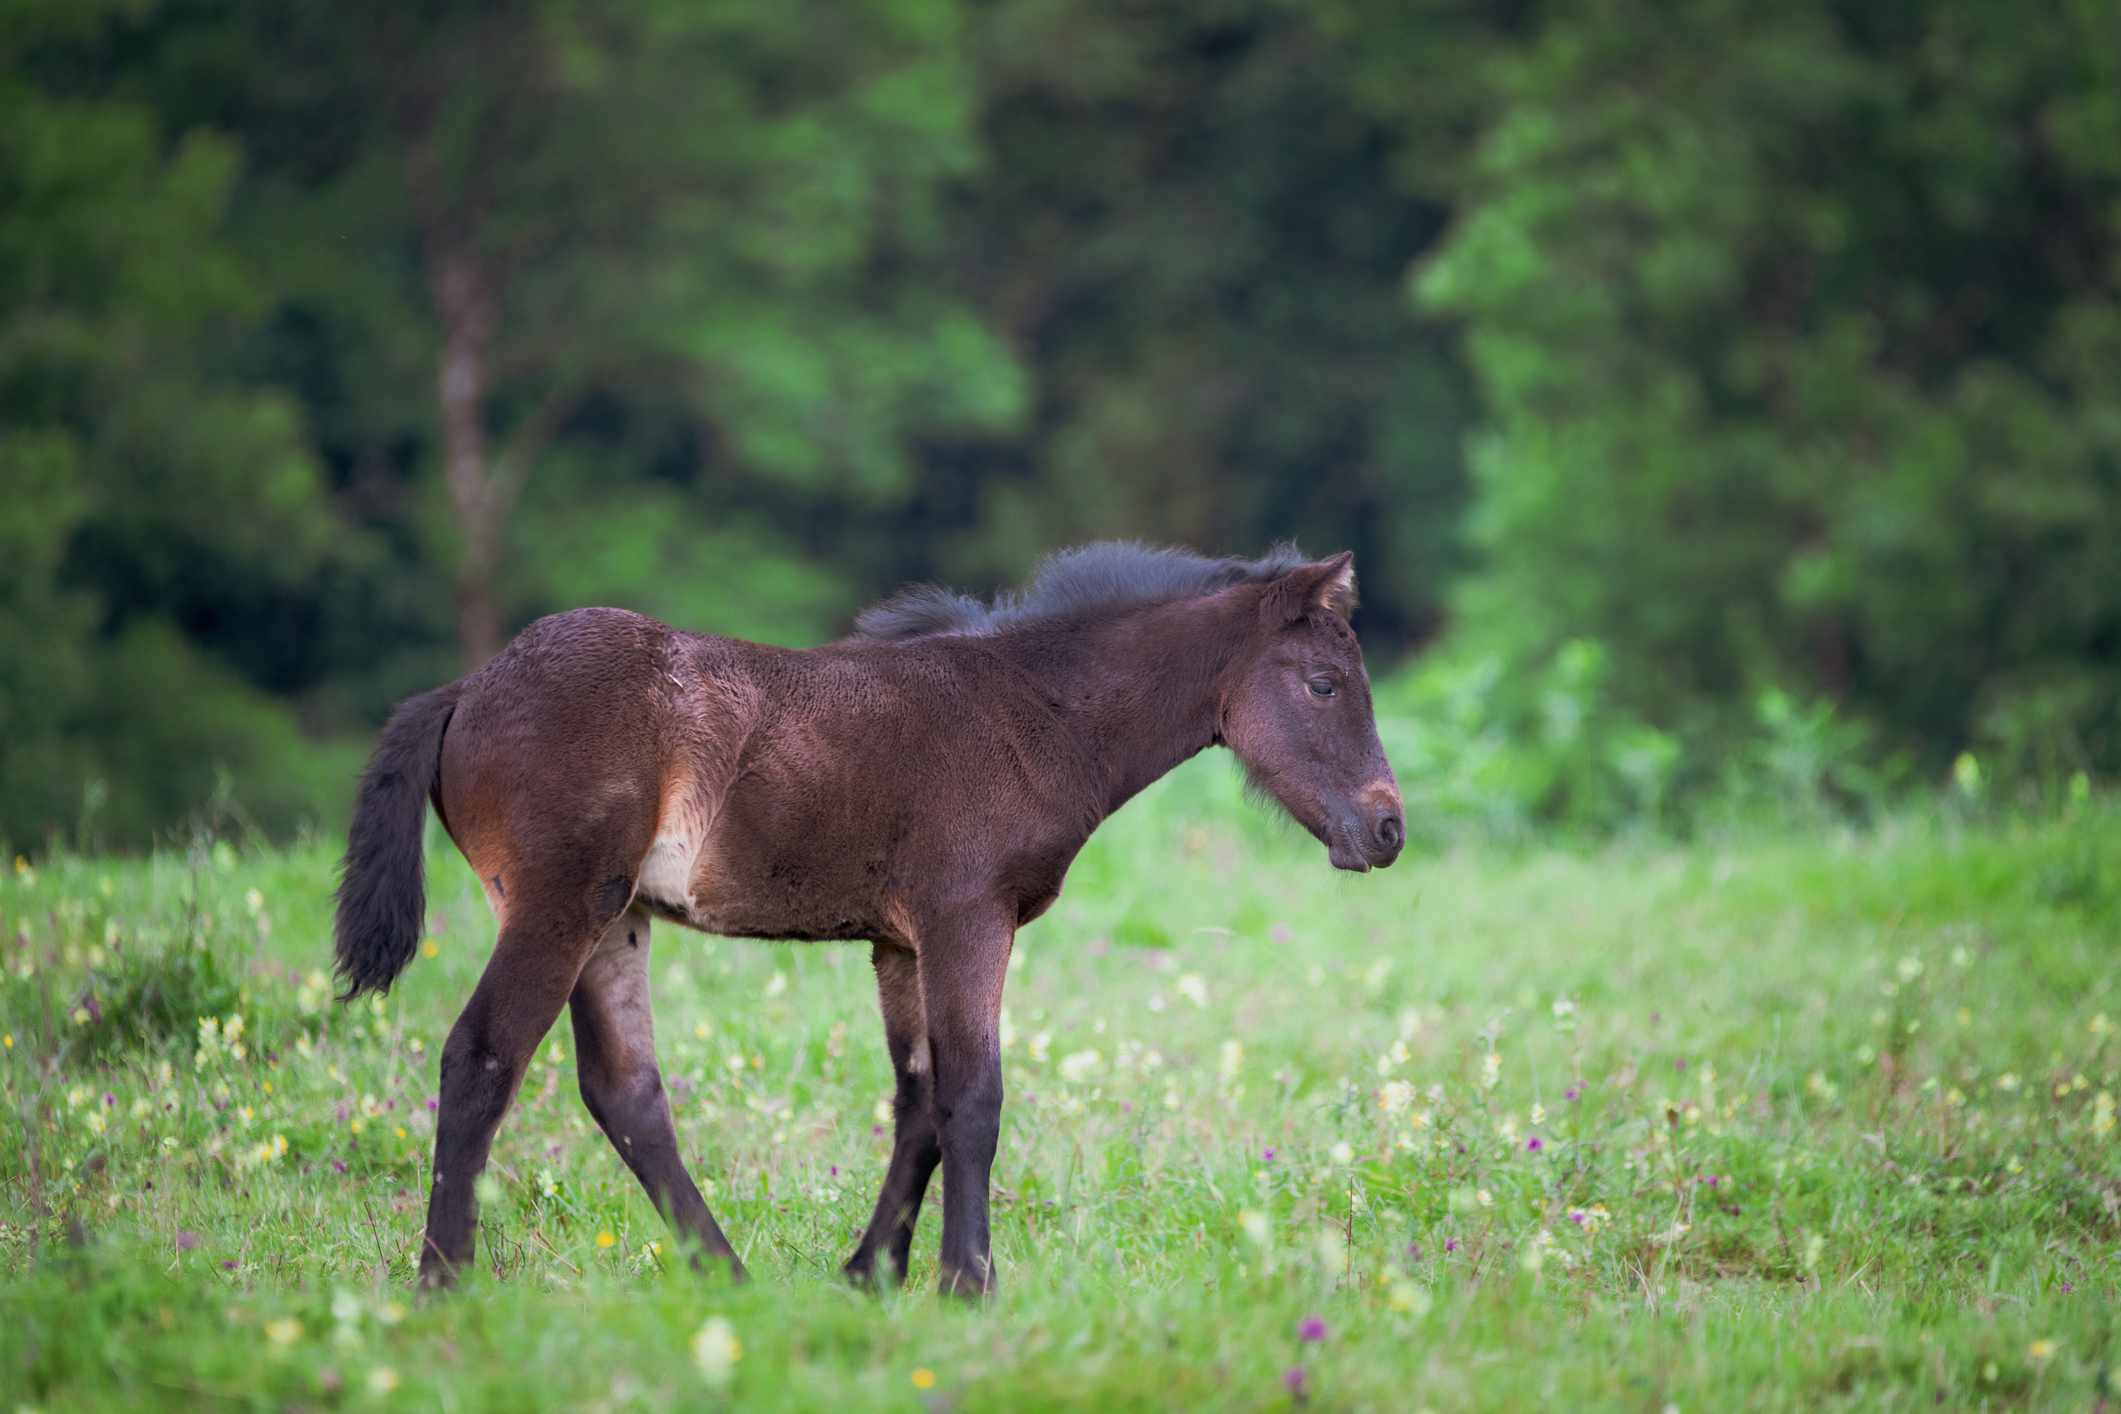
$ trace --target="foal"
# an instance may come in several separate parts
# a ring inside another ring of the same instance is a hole
[[[1305,563],[1291,548],[1254,562],[1100,543],[1048,559],[1026,591],[988,605],[934,588],[914,589],[863,613],[850,639],[801,652],[682,632],[628,611],[590,608],[540,619],[474,674],[399,705],[362,779],[337,899],[336,954],[347,997],[387,988],[411,959],[423,925],[422,819],[429,800],[484,887],[500,928],[492,959],[443,1047],[433,1183],[419,1272],[423,1286],[447,1285],[473,1259],[477,1177],[534,1050],[565,1005],[571,1012],[585,1104],[676,1231],[743,1270],[682,1163],[653,1045],[647,956],[651,917],[736,937],[870,941],[896,1092],[894,1146],[873,1218],[845,1270],[857,1280],[902,1277],[928,1179],[943,1167],[942,1289],[963,1294],[992,1290],[987,1194],[1003,1093],[997,1022],[1014,932],[1053,903],[1069,864],[1101,820],[1202,747],[1224,744],[1344,870],[1389,865],[1402,847],[1401,799],[1374,727],[1367,679],[1354,633],[1352,556]]]

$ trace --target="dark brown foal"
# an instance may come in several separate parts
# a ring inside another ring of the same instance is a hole
[[[501,928],[493,957],[445,1045],[432,1193],[420,1270],[427,1285],[450,1283],[474,1258],[477,1180],[532,1054],[564,1005],[572,1008],[582,1098],[665,1219],[702,1255],[743,1268],[683,1164],[654,1049],[648,970],[650,916],[729,936],[870,942],[896,1087],[894,1148],[873,1218],[845,1270],[859,1281],[902,1279],[930,1176],[943,1170],[940,1282],[945,1291],[978,1295],[994,1287],[988,1200],[1004,1093],[997,1026],[1014,933],[1049,907],[1075,854],[1103,818],[1192,753],[1220,743],[1348,870],[1390,864],[1404,837],[1398,792],[1376,736],[1361,655],[1352,632],[1353,574],[1349,556],[1312,563],[1287,550],[1255,562],[1107,544],[1055,557],[1026,592],[989,606],[937,590],[915,590],[864,614],[851,640],[797,652],[680,632],[621,610],[583,610],[538,621],[471,677],[406,702],[391,719],[361,784],[339,896],[336,953],[348,996],[388,986],[410,960],[423,923],[421,822],[429,800],[484,886]]]

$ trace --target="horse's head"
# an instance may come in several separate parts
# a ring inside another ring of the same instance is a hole
[[[1376,731],[1368,679],[1349,617],[1354,605],[1353,555],[1345,552],[1325,560],[1298,566],[1264,585],[1248,645],[1228,679],[1220,708],[1220,738],[1240,759],[1253,781],[1326,846],[1333,866],[1357,872],[1390,865],[1400,853],[1404,836],[1402,797]]]

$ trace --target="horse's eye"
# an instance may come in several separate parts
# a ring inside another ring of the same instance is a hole
[[[1323,677],[1315,677],[1308,680],[1307,686],[1312,695],[1321,698],[1329,698],[1335,695],[1336,687],[1331,679]]]

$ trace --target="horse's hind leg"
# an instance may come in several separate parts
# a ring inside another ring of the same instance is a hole
[[[526,895],[513,901],[489,964],[443,1047],[433,1184],[419,1269],[423,1287],[447,1286],[473,1261],[477,1215],[475,1184],[485,1169],[494,1135],[536,1048],[566,1002],[601,923],[624,904],[624,894],[608,902],[551,891],[540,897]]]
[[[570,1000],[581,1092],[587,1108],[668,1222],[703,1251],[726,1261],[739,1278],[744,1269],[683,1165],[654,1047],[648,972],[649,916],[636,905],[611,924],[581,972]]]
[[[929,1088],[931,1073],[917,963],[913,952],[877,942],[873,954],[888,1049],[896,1077],[893,1150],[874,1215],[845,1271],[850,1278],[863,1284],[876,1280],[879,1251],[885,1255],[885,1280],[902,1281],[908,1266],[911,1244],[925,1192],[942,1153]]]

